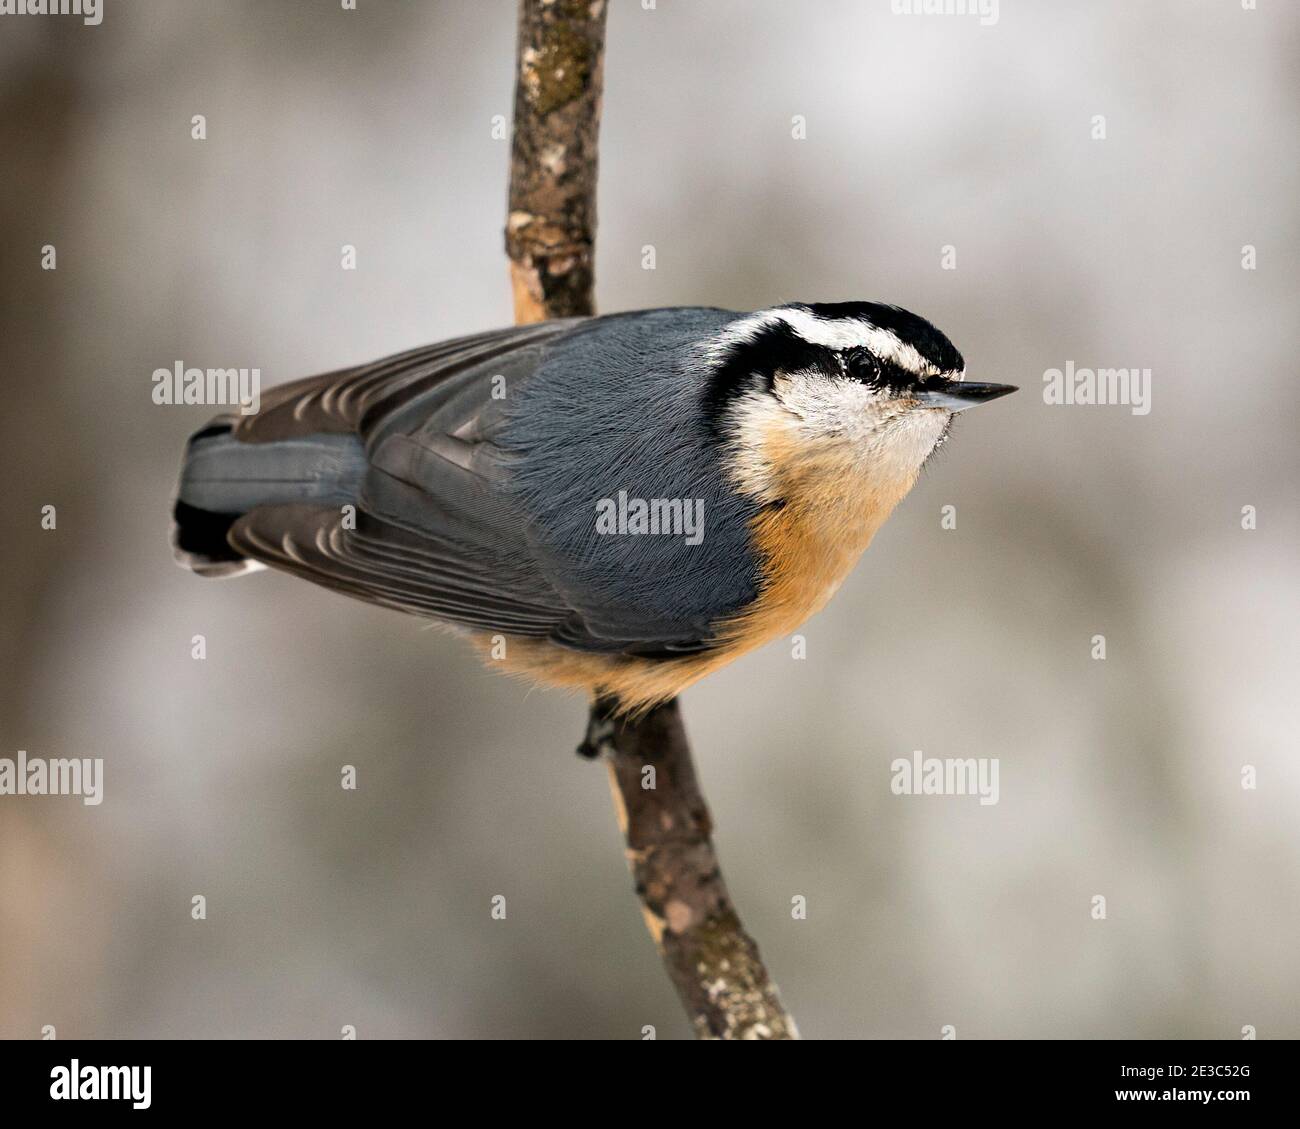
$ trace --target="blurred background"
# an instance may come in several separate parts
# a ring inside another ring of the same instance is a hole
[[[1300,758],[1296,754],[1296,401],[1300,9],[1270,0],[1002,3],[998,17],[894,15],[889,2],[614,0],[609,18],[597,274],[602,310],[696,303],[750,310],[786,300],[887,299],[932,317],[965,353],[972,378],[1019,383],[1022,393],[967,417],[807,637],[807,658],[774,644],[692,689],[683,701],[730,888],[805,1036],[819,1037],[1086,1037],[1300,1037]],[[493,138],[493,117],[512,112],[515,4],[160,1],[108,2],[100,27],[71,18],[0,16],[0,449],[5,470],[0,757],[103,757],[106,799],[0,796],[0,1037],[187,1037],[409,1037],[677,1037],[690,1034],[633,898],[603,768],[575,758],[584,704],[490,674],[453,638],[279,574],[211,584],[175,568],[167,542],[182,443],[214,410],[151,403],[155,368],[260,366],[265,386],[511,320],[502,237],[509,141]],[[890,761],[912,755],[999,758],[1001,801],[891,795]],[[1151,368],[1153,410],[1044,404],[1042,373],[1066,366]],[[358,790],[340,788],[341,765],[357,766]]]

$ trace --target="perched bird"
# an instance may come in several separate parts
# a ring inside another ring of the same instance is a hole
[[[948,431],[954,413],[1016,390],[1008,385],[967,382],[961,354],[930,322],[893,305],[848,302],[785,305],[749,314],[710,308],[671,308],[514,327],[421,348],[371,364],[283,385],[266,392],[256,415],[218,418],[191,438],[182,468],[173,539],[179,561],[201,575],[227,576],[265,565],[380,605],[431,619],[467,635],[500,667],[550,685],[584,690],[631,714],[659,703],[745,652],[790,632],[826,604]]]

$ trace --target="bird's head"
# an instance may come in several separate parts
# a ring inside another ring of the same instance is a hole
[[[953,414],[1017,390],[1014,386],[966,381],[963,357],[944,334],[924,318],[895,306],[866,302],[788,304],[744,316],[729,324],[705,346],[708,365],[707,413],[716,436],[732,449],[737,477],[756,495],[770,498],[783,492],[775,480],[797,472],[858,475],[911,484],[923,463],[946,437]]]

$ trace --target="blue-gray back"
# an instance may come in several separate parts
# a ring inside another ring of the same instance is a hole
[[[712,623],[743,608],[757,596],[758,572],[747,534],[755,509],[730,489],[701,411],[704,372],[699,342],[738,315],[717,309],[673,309],[503,330],[420,349],[370,365],[271,389],[259,415],[238,421],[231,443],[277,445],[312,434],[352,435],[368,466],[357,493],[355,529],[340,517],[339,508],[269,495],[234,524],[228,539],[242,553],[363,599],[483,630],[544,637],[577,649],[646,654],[691,650],[707,644]],[[628,499],[702,504],[702,541],[692,545],[683,535],[598,533],[598,502],[617,499],[621,490]]]

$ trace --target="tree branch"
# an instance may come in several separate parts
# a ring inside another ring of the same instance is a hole
[[[605,0],[521,0],[519,24],[510,188],[506,236],[517,324],[594,313],[593,251],[596,216],[597,143],[601,100],[605,25]]]
[[[612,702],[593,703],[581,755],[606,757],[615,804],[636,889],[647,924],[698,1037],[725,1039],[793,1039],[798,1034],[729,898],[711,840],[711,819],[697,780],[677,701],[671,701],[634,720],[617,719]],[[594,313],[593,261],[598,128],[601,98],[605,16],[605,0],[521,0],[507,241],[517,324]]]
[[[677,700],[673,700],[632,722],[616,719],[612,704],[597,702],[592,709],[586,738],[578,752],[587,757],[606,756],[615,806],[627,846],[626,853],[646,922],[699,1039],[797,1039],[795,1023],[785,1010],[760,958],[756,943],[747,935],[730,900],[711,839],[712,821],[697,779]]]

